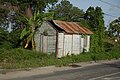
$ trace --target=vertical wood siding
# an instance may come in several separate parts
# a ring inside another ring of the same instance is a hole
[[[80,52],[80,43],[81,45],[80,41],[80,37],[81,39],[80,35],[75,35],[74,33],[73,38],[73,53],[75,54],[79,54]]]
[[[51,35],[49,36],[48,37],[48,53],[55,53],[56,49],[55,51],[56,47],[56,36],[55,35]]]
[[[67,55],[71,55],[72,49],[72,35],[65,35],[64,48],[64,55],[66,56]]]
[[[58,33],[58,58],[62,57],[63,56],[63,52],[64,48],[63,50],[64,42],[63,44],[64,40],[64,33]]]

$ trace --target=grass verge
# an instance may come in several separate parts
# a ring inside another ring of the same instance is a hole
[[[111,51],[106,52],[102,53],[104,52],[98,53],[82,53],[78,55],[73,55],[64,57],[60,59],[56,59],[55,56],[55,54],[52,54],[48,55],[44,53],[28,50],[20,48],[7,50],[5,49],[0,49],[0,65],[2,68],[9,69],[24,68],[39,67],[47,66],[51,65],[62,66],[66,66],[70,64],[71,63],[85,62],[90,61],[105,60],[110,60],[114,58],[115,59],[119,59],[120,57],[120,45],[117,45],[110,50]]]

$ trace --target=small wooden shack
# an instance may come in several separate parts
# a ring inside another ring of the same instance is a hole
[[[90,30],[84,27],[77,22],[68,22],[56,20],[51,20],[49,21],[44,21],[42,25],[36,33],[34,37],[35,37],[35,43],[37,52],[38,51],[42,51],[42,52],[50,54],[51,53],[56,53],[56,57],[60,57],[58,58],[68,55],[75,54],[79,54],[85,50],[87,52],[89,51],[90,45],[90,34],[93,34]]]

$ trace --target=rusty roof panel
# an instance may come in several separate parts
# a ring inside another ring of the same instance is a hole
[[[56,20],[53,20],[53,21],[58,27],[62,29],[67,33],[75,33],[88,34],[93,34],[93,32],[92,32],[88,29],[82,26],[77,22],[68,22]]]

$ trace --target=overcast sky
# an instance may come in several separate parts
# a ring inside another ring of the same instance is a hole
[[[69,0],[73,5],[81,9],[83,9],[83,11],[86,11],[90,5],[91,6],[96,7],[97,6],[101,7],[104,13],[108,15],[104,15],[105,25],[108,25],[110,22],[118,17],[120,17],[120,0]]]

